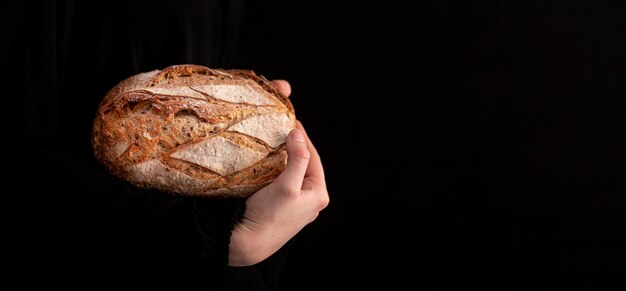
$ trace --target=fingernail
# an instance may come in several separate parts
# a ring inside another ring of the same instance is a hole
[[[294,141],[301,142],[305,142],[305,138],[303,134],[300,130],[294,130],[292,138],[293,136]]]

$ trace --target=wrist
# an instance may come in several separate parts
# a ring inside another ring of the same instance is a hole
[[[264,259],[261,254],[260,247],[264,245],[262,238],[258,233],[253,231],[243,223],[237,223],[235,226],[231,234],[231,238],[229,246],[229,253],[228,264],[229,266],[240,267],[250,266],[259,263]]]
[[[254,226],[258,228],[253,229],[244,223],[238,223],[235,226],[231,234],[231,238],[229,248],[229,256],[228,261],[229,266],[241,267],[254,265],[259,263],[271,256],[278,248],[275,234],[270,230],[266,228],[262,230],[258,229],[259,225]]]

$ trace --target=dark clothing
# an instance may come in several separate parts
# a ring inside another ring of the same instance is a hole
[[[12,1],[2,4],[2,78],[15,92],[3,115],[2,136],[15,139],[2,144],[16,145],[9,159],[19,168],[12,171],[27,182],[17,184],[30,194],[16,197],[18,207],[8,210],[11,248],[14,270],[29,277],[23,284],[81,288],[87,290],[99,287],[137,287],[142,289],[209,290],[245,289],[266,290],[275,287],[290,243],[266,261],[251,267],[227,268],[230,233],[245,207],[244,199],[216,199],[183,197],[135,188],[111,175],[98,164],[91,152],[89,141],[92,123],[99,100],[118,82],[132,75],[176,64],[190,63],[219,68],[244,68],[245,64],[237,61],[236,45],[244,6],[240,1],[179,1],[43,1],[37,4]]]

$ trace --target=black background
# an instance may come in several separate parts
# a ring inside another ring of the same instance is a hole
[[[331,199],[330,207],[303,233],[307,238],[285,277],[292,287],[303,282],[322,288],[336,282],[363,287],[388,284],[424,288],[534,289],[576,287],[591,288],[610,283],[624,283],[626,214],[626,101],[626,7],[623,2],[543,1],[420,1],[339,2],[319,4],[278,3],[255,7],[245,39],[255,68],[272,76],[288,78],[293,84],[293,102],[324,159]]]
[[[281,290],[298,290],[302,286],[321,288],[336,287],[407,286],[420,289],[470,288],[506,290],[578,287],[591,288],[625,283],[626,227],[626,2],[620,1],[269,1],[247,3],[237,54],[249,68],[270,79],[288,79],[293,87],[291,99],[299,116],[323,159],[331,201],[316,221],[301,231],[281,280]],[[57,232],[54,246],[63,245],[70,263],[90,241],[68,242]],[[20,134],[3,127],[3,136]],[[3,122],[11,124],[11,113],[6,113]],[[90,120],[76,121],[87,129]],[[62,210],[73,206],[51,204]],[[34,62],[52,62],[43,56]],[[92,107],[97,100],[80,103]],[[64,223],[78,218],[59,219]]]

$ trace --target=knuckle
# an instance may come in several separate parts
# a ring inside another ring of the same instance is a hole
[[[308,162],[310,158],[310,152],[305,149],[297,149],[299,150],[294,150],[292,154],[292,160],[296,163],[300,165],[304,166],[308,165]]]
[[[283,196],[288,197],[294,197],[299,195],[300,193],[300,191],[286,185],[283,187],[282,192]]]
[[[313,213],[310,218],[308,222],[309,223],[311,223],[316,220],[319,215],[319,212],[315,212],[317,213]]]
[[[328,206],[330,202],[330,198],[327,192],[325,190],[320,197],[318,203],[319,203],[318,206],[320,210],[324,209]]]

